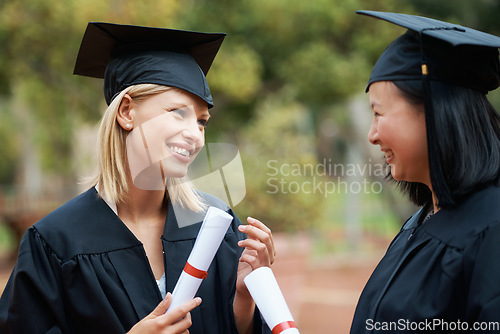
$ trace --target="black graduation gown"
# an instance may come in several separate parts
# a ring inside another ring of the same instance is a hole
[[[124,333],[153,310],[162,298],[142,245],[105,202],[99,198],[96,189],[92,188],[43,218],[27,231],[21,243],[18,260],[0,300],[0,333],[107,333]],[[236,333],[232,303],[234,296],[238,262],[242,250],[236,243],[246,236],[238,231],[239,219],[222,201],[208,194],[202,194],[209,204],[225,210],[234,217],[232,222],[208,271],[208,277],[203,281],[197,294],[203,299],[202,304],[191,312],[193,322],[189,333]],[[170,202],[162,238],[167,291],[172,292],[195,242],[201,223],[179,228]],[[267,331],[256,309],[255,332]]]
[[[456,208],[451,210],[440,210],[425,222],[420,224],[424,209],[410,218],[390,245],[385,255],[374,271],[361,294],[355,313],[351,329],[351,334],[370,333],[442,333],[455,332],[461,329],[460,333],[473,333],[474,323],[478,322],[484,329],[488,322],[492,322],[489,329],[480,333],[499,333],[500,319],[500,187],[492,185],[473,194]]]

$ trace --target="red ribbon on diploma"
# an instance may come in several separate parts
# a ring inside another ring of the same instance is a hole
[[[188,274],[194,277],[201,279],[205,279],[207,276],[207,271],[203,271],[196,268],[191,265],[187,262],[183,270]]]
[[[272,330],[272,334],[278,334],[282,332],[287,329],[293,328],[297,328],[294,322],[295,321],[287,321],[280,323],[273,328]]]

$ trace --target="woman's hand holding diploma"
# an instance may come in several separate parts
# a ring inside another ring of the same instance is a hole
[[[240,333],[251,333],[253,324],[253,319],[255,304],[244,282],[244,278],[254,270],[264,266],[269,267],[274,263],[276,252],[271,230],[264,224],[255,218],[247,217],[248,225],[240,225],[239,230],[247,235],[247,239],[239,241],[238,246],[245,248],[240,258],[237,275],[236,290],[235,298],[233,304],[236,324]]]
[[[263,266],[269,267],[274,263],[276,252],[271,230],[264,224],[258,220],[250,217],[247,218],[248,225],[240,225],[239,230],[247,235],[247,239],[243,240],[238,243],[239,247],[244,247],[244,250],[239,260],[237,286],[237,292],[242,293],[251,298],[251,297],[244,283],[243,279],[254,270]]]
[[[188,301],[167,313],[165,313],[172,301],[172,295],[168,292],[166,296],[151,313],[135,325],[128,333],[129,334],[156,333],[154,334],[184,334],[189,333],[188,329],[191,325],[191,316],[189,312],[196,307],[201,304],[201,298],[198,297]]]

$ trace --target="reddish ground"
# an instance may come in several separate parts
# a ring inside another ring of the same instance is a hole
[[[313,259],[307,250],[310,249],[310,241],[306,238],[291,239],[281,236],[275,236],[278,255],[276,262],[273,266],[274,273],[301,334],[310,334],[325,333],[340,334],[349,333],[350,326],[357,301],[362,290],[371,273],[382,256],[386,246],[384,242],[367,254],[340,254]]]
[[[312,257],[311,252],[311,243],[310,238],[303,236],[294,236],[274,235],[278,255],[273,270],[285,298],[301,334],[313,334],[324,333],[341,334],[348,333],[356,304],[363,287],[378,261],[382,256],[387,244],[383,241],[369,252],[344,254],[337,254],[326,257]],[[2,292],[10,273],[11,267],[5,264],[0,270],[0,288]]]

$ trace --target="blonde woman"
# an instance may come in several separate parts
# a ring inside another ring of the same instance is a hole
[[[75,74],[104,78],[104,94],[109,106],[101,121],[98,142],[98,172],[91,188],[44,218],[28,230],[21,244],[18,260],[0,301],[0,327],[4,333],[250,333],[266,331],[242,278],[254,269],[273,264],[275,253],[271,231],[262,223],[250,217],[244,226],[224,202],[208,194],[195,190],[185,178],[188,167],[204,145],[204,131],[213,102],[205,76],[224,38],[224,34],[208,34],[174,30],[100,23],[90,23],[84,36],[75,68]],[[165,314],[172,299],[171,294],[192,248],[207,206],[214,206],[226,211],[234,218],[198,292],[198,297]],[[188,218],[191,223],[180,222]]]

